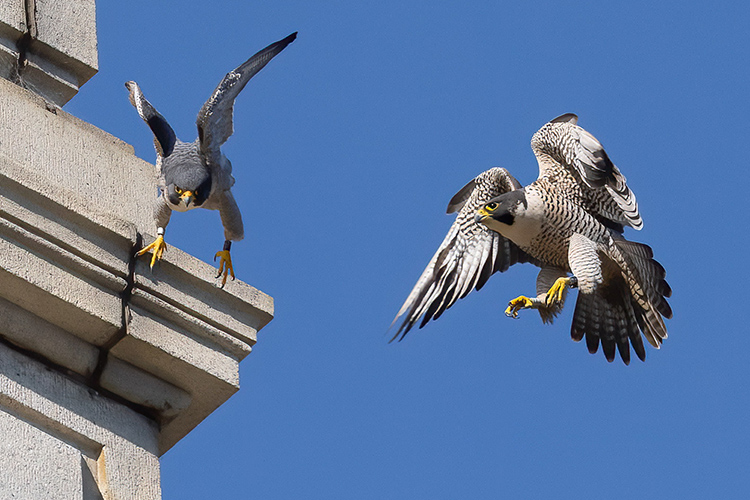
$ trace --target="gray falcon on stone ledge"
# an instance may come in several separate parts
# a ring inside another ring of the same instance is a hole
[[[445,239],[393,321],[405,316],[393,339],[404,336],[422,316],[420,328],[431,319],[436,319],[459,298],[463,298],[473,289],[480,289],[491,275],[518,262],[529,262],[541,267],[537,280],[535,297],[520,296],[510,301],[505,314],[516,318],[520,309],[536,308],[546,324],[562,310],[568,287],[578,287],[578,295],[570,334],[576,342],[585,338],[589,352],[596,353],[600,343],[608,361],[614,361],[616,348],[624,363],[630,364],[630,343],[639,359],[646,360],[641,333],[657,349],[668,334],[662,317],[671,318],[672,312],[665,298],[671,295],[664,268],[655,261],[650,247],[623,239],[624,225],[640,230],[642,223],[635,197],[618,168],[611,162],[599,141],[577,124],[577,115],[565,114],[544,125],[533,137],[531,143],[540,171],[538,179],[524,188],[504,168],[493,168],[484,172],[458,192],[449,203],[448,213],[460,212]]]
[[[145,98],[136,82],[130,81],[125,84],[130,94],[130,101],[153,132],[157,158],[158,185],[160,192],[154,208],[154,216],[157,227],[157,237],[155,241],[138,252],[136,257],[152,251],[151,268],[160,259],[165,249],[164,232],[173,210],[183,212],[198,207],[219,211],[225,234],[225,243],[222,251],[217,252],[216,257],[220,257],[219,276],[223,275],[221,287],[225,284],[229,273],[234,280],[234,273],[230,255],[231,242],[243,239],[244,231],[241,215],[231,191],[234,181],[231,163],[219,149],[233,133],[233,108],[235,99],[252,77],[256,74],[274,57],[296,38],[296,32],[266,47],[237,68],[226,75],[200,110],[197,118],[198,138],[193,143],[186,143],[179,140],[168,123]]]

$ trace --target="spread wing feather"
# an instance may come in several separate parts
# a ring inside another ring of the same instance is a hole
[[[145,97],[137,83],[133,81],[129,81],[124,84],[129,92],[129,99],[131,103],[136,109],[139,115],[148,125],[151,129],[154,136],[154,144],[158,155],[163,158],[169,156],[173,151],[177,139],[173,130],[165,119],[151,104]]]
[[[562,169],[573,176],[581,191],[584,205],[595,217],[608,219],[616,224],[628,225],[636,229],[641,229],[643,224],[634,193],[628,187],[624,176],[609,158],[601,143],[592,135],[577,124],[577,116],[569,113],[552,120],[535,133],[531,142],[532,149],[539,163],[540,177],[558,175]]]
[[[233,134],[233,108],[235,99],[252,77],[256,74],[274,57],[296,38],[296,32],[283,39],[268,46],[254,55],[244,63],[226,75],[215,89],[211,96],[204,104],[198,114],[196,123],[197,125],[201,149],[205,155],[216,154],[219,148]]]
[[[431,319],[436,319],[457,300],[464,297],[473,289],[480,290],[493,273],[507,270],[509,266],[518,262],[532,262],[531,258],[510,241],[485,226],[474,221],[475,212],[489,200],[503,193],[520,188],[520,183],[504,169],[495,167],[484,172],[466,185],[450,200],[447,213],[459,212],[447,235],[429,263],[396,316],[391,327],[403,316],[402,321],[392,340],[398,337],[403,338],[422,316],[420,328]]]

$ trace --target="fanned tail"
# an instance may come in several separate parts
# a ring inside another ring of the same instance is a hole
[[[576,305],[571,332],[572,339],[579,341],[585,337],[588,350],[593,353],[597,351],[600,343],[608,361],[614,361],[616,349],[626,365],[630,360],[630,344],[640,360],[645,361],[645,350],[640,332],[653,347],[658,349],[667,335],[664,319],[672,318],[672,311],[666,299],[671,296],[671,289],[665,279],[666,273],[663,267],[653,259],[653,252],[648,245],[620,239],[611,239],[605,254],[601,255],[603,272],[608,278],[591,294],[579,294]]]

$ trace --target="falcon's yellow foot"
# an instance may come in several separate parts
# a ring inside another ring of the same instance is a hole
[[[152,270],[156,261],[161,259],[163,254],[167,247],[162,234],[160,234],[153,243],[145,247],[136,253],[136,257],[139,257],[147,252],[152,251],[152,256],[150,264],[150,267]]]
[[[517,318],[519,310],[533,307],[533,303],[531,299],[524,296],[520,296],[510,301],[508,307],[505,311],[506,316]]]
[[[217,278],[223,275],[221,286],[223,288],[230,274],[233,281],[235,278],[230,253],[231,242],[226,240],[223,250],[216,253],[214,260],[215,261],[217,257],[220,257],[220,262]]]
[[[577,279],[574,277],[562,277],[557,279],[549,290],[546,295],[545,302],[546,307],[551,307],[563,301],[566,287],[577,287]]]

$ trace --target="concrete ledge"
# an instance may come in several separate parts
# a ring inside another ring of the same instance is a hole
[[[56,0],[35,0],[36,13],[35,18],[37,34],[36,39],[58,53],[66,57],[82,67],[88,68],[89,74],[82,74],[79,78],[79,86],[96,73],[98,65],[98,52],[96,30],[96,9],[95,0],[67,0],[63,2]]]
[[[45,172],[33,171],[19,163],[23,156],[0,140],[0,318],[0,335],[13,345],[32,352],[62,372],[80,375],[82,382],[107,394],[159,423],[158,454],[164,453],[239,389],[239,362],[251,352],[258,331],[273,318],[273,298],[240,281],[228,282],[224,289],[217,287],[214,268],[172,246],[152,273],[145,258],[134,260],[134,248],[139,238],[136,225],[101,211],[71,186],[81,188],[72,178],[59,185],[47,180]],[[78,143],[87,133],[95,143],[108,137],[67,117],[57,124],[61,116],[36,108],[64,136],[69,125],[74,127]],[[109,143],[115,164],[126,163],[134,158],[132,149],[119,142]],[[124,182],[132,191],[123,195],[124,199],[152,199],[153,187]],[[23,160],[35,168],[34,155]],[[57,155],[71,147],[61,143]]]
[[[50,186],[48,182],[34,172],[29,171],[0,152],[0,217],[18,226],[17,234],[22,230],[29,234],[45,240],[90,264],[125,280],[129,273],[128,268],[133,248],[137,241],[137,233],[134,225],[125,221],[97,211],[88,200],[63,188]],[[84,265],[78,265],[84,274],[90,269]],[[95,273],[93,277],[100,277],[101,273]]]
[[[159,443],[161,453],[165,452],[216,408],[222,404],[239,389],[239,360],[210,342],[207,336],[195,336],[196,329],[187,330],[136,306],[139,301],[133,301],[130,310],[130,319],[128,333],[111,351],[113,355],[125,360],[189,393],[191,398],[189,406],[177,415],[162,415],[162,430]],[[243,352],[250,352],[248,345]]]
[[[0,33],[4,34],[7,30],[11,30],[20,33],[26,30],[25,14],[24,7],[24,0],[3,0],[0,4]]]
[[[100,386],[122,397],[129,401],[156,410],[162,418],[168,419],[174,418],[189,406],[191,398],[187,393],[147,372],[114,357],[109,357],[99,380]]]
[[[156,172],[154,166],[136,157],[131,146],[109,134],[56,108],[50,109],[42,98],[5,80],[0,79],[0,152],[10,163],[23,166],[26,186],[77,212],[79,208],[56,197],[54,191],[60,190],[77,195],[78,199],[91,200],[92,192],[107,193],[107,199],[117,200],[117,210],[119,217],[132,223],[141,232],[155,233],[151,201],[156,195]],[[87,216],[91,213],[101,213],[112,208],[100,205],[81,212]],[[16,174],[8,174],[13,179],[20,180]],[[6,166],[0,166],[1,174]]]
[[[31,2],[20,0],[4,0],[0,6],[0,76],[16,82],[42,96],[52,103],[62,106],[76,94],[81,86],[98,71],[95,0],[35,0]]]
[[[24,0],[2,0],[0,3],[0,77],[11,80],[17,76],[17,69],[19,57],[17,46],[20,39],[25,31],[27,30],[24,4]]]
[[[40,181],[33,175],[5,158],[0,151],[0,265],[0,296],[60,328],[94,345],[104,345],[122,329],[122,304],[120,296],[127,286],[129,256],[136,239],[134,227],[109,221],[107,226],[103,226],[34,191],[8,176],[13,174],[24,181],[33,184]],[[85,203],[75,195],[58,189],[57,194],[72,206],[85,207]]]
[[[84,377],[91,377],[98,363],[99,351],[95,346],[69,333],[63,329],[6,300],[0,298],[0,336],[21,348],[35,352],[59,366],[64,367]]]
[[[74,335],[95,345],[102,345],[112,338],[121,328],[121,301],[116,293],[88,280],[84,277],[60,266],[57,262],[40,254],[31,247],[18,242],[3,232],[9,225],[0,223],[0,297],[19,306]],[[125,287],[124,280],[121,287]]]
[[[135,408],[145,408],[161,425],[158,453],[165,452],[239,389],[239,361],[249,354],[260,329],[272,319],[273,299],[241,281],[229,282],[224,290],[216,287],[214,268],[173,247],[152,273],[143,258],[133,262],[135,227],[92,210],[78,195],[59,187],[49,194],[66,202],[66,206],[31,188],[41,180],[0,153],[0,317],[0,335],[15,345],[34,352],[64,370],[83,376],[89,386],[99,387],[133,404]]]
[[[273,318],[273,298],[239,280],[228,281],[224,289],[217,287],[216,268],[201,261],[174,247],[170,247],[152,273],[145,259],[139,260],[136,264],[136,288],[141,290],[217,328],[230,334],[242,342],[252,345],[257,341],[257,332]],[[144,241],[153,241],[153,236],[145,234]]]

